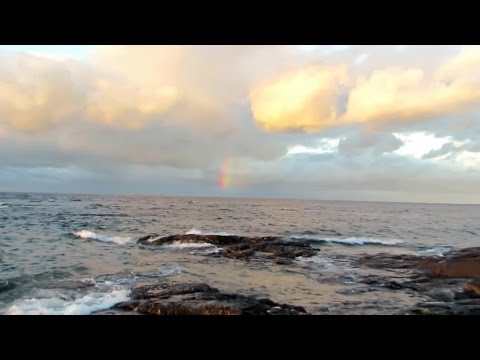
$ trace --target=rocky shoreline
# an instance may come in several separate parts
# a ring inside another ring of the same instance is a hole
[[[139,286],[133,289],[131,295],[132,300],[114,305],[110,310],[118,314],[122,312],[132,312],[151,315],[300,315],[308,314],[303,307],[277,303],[269,299],[223,292],[204,283],[191,283],[189,284],[159,284]],[[111,314],[108,310],[97,314]]]
[[[366,256],[358,260],[358,264],[375,269],[399,269],[406,270],[405,275],[401,281],[396,280],[390,281],[372,281],[369,285],[387,287],[394,290],[406,290],[425,297],[426,301],[418,303],[415,307],[403,313],[408,314],[439,315],[480,315],[480,248],[466,248],[452,252],[440,258],[408,255],[395,255],[384,253]]]
[[[403,293],[420,300],[413,307],[401,309],[391,314],[400,315],[469,315],[480,314],[480,248],[468,248],[450,252],[444,256],[425,256],[406,254],[379,253],[371,255],[356,255],[352,261],[358,271],[358,281],[348,289],[353,297],[366,292],[385,291],[399,294]],[[109,309],[98,314],[141,314],[164,315],[304,315],[309,313],[304,307],[290,304],[281,304],[267,298],[222,291],[205,283],[188,283],[176,284],[159,283],[135,287],[131,293],[131,300],[117,304]],[[289,265],[297,257],[309,257],[319,254],[320,249],[312,247],[307,241],[293,241],[277,237],[255,237],[191,234],[162,237],[152,234],[138,239],[139,243],[147,246],[177,243],[207,243],[220,247],[220,251],[207,256],[219,256],[246,261],[257,258],[266,259],[276,264]],[[356,300],[336,305],[332,314],[355,313]],[[380,275],[374,271],[383,271]]]

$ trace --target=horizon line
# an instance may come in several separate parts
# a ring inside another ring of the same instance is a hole
[[[286,198],[267,196],[252,197],[246,196],[230,196],[214,195],[210,196],[192,195],[175,195],[153,194],[143,194],[129,193],[125,194],[117,193],[94,193],[82,192],[78,193],[68,192],[58,192],[36,191],[0,191],[0,194],[4,193],[23,194],[41,194],[64,195],[90,195],[113,196],[127,196],[158,197],[163,197],[172,198],[176,197],[183,198],[201,198],[230,199],[264,200],[283,200],[306,201],[338,202],[352,202],[375,203],[413,204],[438,205],[471,205],[478,206],[480,203],[453,203],[431,202],[386,201],[376,200],[377,201],[367,200],[346,200],[328,199],[310,198],[308,199],[304,198],[284,197]]]

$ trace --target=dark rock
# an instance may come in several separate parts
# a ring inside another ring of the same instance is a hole
[[[125,311],[114,309],[110,309],[106,310],[102,310],[94,312],[90,315],[142,315],[142,314],[135,312],[129,311]]]
[[[264,236],[266,237],[251,237],[232,235],[200,235],[196,234],[176,235],[161,237],[156,234],[151,234],[138,239],[138,243],[145,245],[161,245],[170,244],[174,242],[189,243],[209,243],[222,248],[220,255],[228,258],[239,259],[247,259],[253,257],[258,257],[270,259],[294,259],[297,257],[309,257],[315,255],[319,250],[311,247],[310,243],[303,241],[294,241],[288,240],[278,237]],[[218,254],[210,254],[213,255],[218,256]]]
[[[405,287],[397,281],[387,281],[383,286],[387,288],[395,290],[402,289]]]
[[[280,258],[275,261],[276,264],[281,265],[290,265],[292,264],[292,260],[288,259],[284,259]]]
[[[367,266],[368,267],[378,269],[413,269],[417,267],[419,263],[423,261],[425,257],[418,256],[405,254],[400,254],[378,253],[379,254],[368,255],[364,256],[357,261],[359,265]]]
[[[474,280],[464,285],[464,291],[471,295],[472,296],[476,297],[480,297],[480,280]]]
[[[202,283],[194,283],[192,284],[183,284],[173,285],[163,284],[147,285],[139,287],[133,289],[131,295],[133,299],[138,300],[142,299],[161,298],[167,298],[176,295],[195,293],[207,292],[218,292],[218,290],[210,287],[206,284]]]
[[[279,304],[269,299],[258,299],[252,296],[246,296],[238,294],[224,293],[203,283],[194,283],[192,284],[178,284],[172,285],[164,284],[160,284],[141,286],[134,289],[131,294],[133,300],[115,305],[112,310],[134,311],[143,314],[166,315],[279,315],[295,315],[306,314],[306,310],[302,307],[283,304]]]
[[[6,291],[10,290],[15,288],[15,284],[13,282],[6,280],[7,281],[0,282],[0,293]]]
[[[455,309],[453,313],[453,314],[458,315],[480,315],[480,305],[468,305],[464,306],[461,306]]]
[[[199,243],[203,242],[221,246],[232,245],[246,243],[253,244],[280,239],[281,238],[268,236],[266,237],[249,237],[233,235],[204,235],[196,234],[174,235],[159,237],[155,234],[151,234],[139,239],[138,242],[147,245],[159,245],[170,244],[174,242],[189,243]]]
[[[427,293],[428,296],[433,299],[438,301],[445,302],[453,302],[455,299],[455,295],[454,291],[447,289],[442,289],[438,290],[434,290]]]

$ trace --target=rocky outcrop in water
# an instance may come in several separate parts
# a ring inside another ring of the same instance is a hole
[[[115,305],[109,313],[121,311],[155,315],[296,315],[307,314],[303,307],[277,303],[269,299],[259,299],[255,297],[231,293],[225,293],[204,283],[192,283],[188,284],[158,284],[141,286],[132,290],[131,296],[132,300]]]
[[[221,251],[216,255],[237,259],[245,259],[253,257],[257,257],[273,259],[279,263],[286,264],[297,257],[309,257],[315,255],[319,250],[311,247],[310,243],[306,241],[289,240],[279,237],[266,236],[264,237],[251,237],[232,235],[201,235],[197,234],[175,235],[161,237],[155,233],[139,238],[137,242],[144,245],[163,245],[175,243],[207,243],[221,247]]]
[[[370,286],[393,290],[402,290],[424,297],[425,301],[418,303],[415,307],[405,313],[410,314],[437,315],[480,315],[480,266],[480,248],[467,248],[451,252],[440,258],[410,255],[399,255],[383,253],[364,256],[357,261],[358,265],[376,269],[389,270],[393,269],[407,271],[402,280],[392,280],[388,278],[374,277],[367,277],[360,281]]]

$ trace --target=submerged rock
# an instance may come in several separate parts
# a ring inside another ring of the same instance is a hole
[[[111,310],[133,312],[156,315],[296,315],[307,314],[306,310],[302,307],[285,304],[279,304],[269,299],[257,299],[256,297],[230,293],[224,293],[217,289],[203,283],[191,283],[189,284],[158,284],[141,286],[133,289],[131,294],[132,300],[115,305]]]
[[[144,245],[163,245],[175,243],[208,243],[217,246],[221,246],[222,248],[219,254],[224,257],[236,259],[244,259],[254,257],[258,257],[270,259],[294,259],[301,256],[308,257],[315,255],[319,250],[312,247],[308,241],[298,241],[286,240],[280,237],[267,236],[261,237],[251,237],[232,235],[203,235],[197,234],[175,235],[161,237],[155,233],[139,238],[137,242]],[[288,264],[288,261],[283,262]]]

